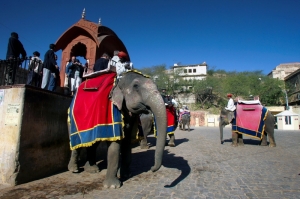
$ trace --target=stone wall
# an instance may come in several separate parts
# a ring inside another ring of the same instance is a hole
[[[1,136],[0,149],[0,169],[1,183],[5,184],[16,185],[45,177],[67,169],[67,165],[70,157],[69,139],[67,127],[67,110],[73,98],[30,86],[18,85],[11,87],[0,87],[0,132]]]

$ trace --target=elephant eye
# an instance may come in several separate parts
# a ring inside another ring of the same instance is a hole
[[[133,87],[135,89],[136,89],[140,86],[138,84],[134,84]]]

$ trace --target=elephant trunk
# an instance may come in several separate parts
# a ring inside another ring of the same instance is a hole
[[[223,126],[224,128],[223,124],[222,117],[220,117],[219,124],[220,136],[220,140],[222,144],[223,142]]]
[[[167,121],[166,110],[164,102],[159,92],[155,92],[154,94],[149,97],[146,103],[149,106],[155,117],[157,130],[156,150],[155,153],[155,162],[154,166],[150,167],[153,172],[157,171],[160,167],[162,163],[162,159],[165,146],[166,138],[167,132],[166,134],[167,126]]]

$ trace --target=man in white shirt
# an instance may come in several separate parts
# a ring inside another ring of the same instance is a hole
[[[113,58],[109,61],[109,65],[111,65],[111,67],[115,67],[118,79],[122,77],[122,74],[128,70],[133,69],[132,63],[128,61],[128,56],[125,52],[121,51],[117,53],[117,51],[115,51]]]
[[[231,111],[235,111],[236,109],[235,104],[234,106],[234,102],[232,98],[232,94],[228,93],[230,94],[227,94],[227,96],[229,100],[227,106],[226,108],[225,106],[225,109]]]

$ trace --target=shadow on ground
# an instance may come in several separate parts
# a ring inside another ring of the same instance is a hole
[[[134,153],[132,156],[132,166],[131,164],[132,177],[137,176],[143,173],[147,173],[145,175],[141,175],[142,178],[150,178],[149,174],[150,175],[155,175],[155,172],[148,172],[154,164],[154,160],[155,152],[154,150],[146,150],[148,151],[137,152],[139,153]],[[187,161],[182,157],[178,157],[171,153],[167,150],[164,151],[163,157],[163,161],[162,165],[167,168],[171,168],[176,169],[181,171],[181,174],[172,182],[171,182],[167,185],[164,186],[167,187],[172,187],[176,186],[176,185],[187,177],[191,171],[191,169]],[[122,179],[123,183],[124,182],[129,179]]]

